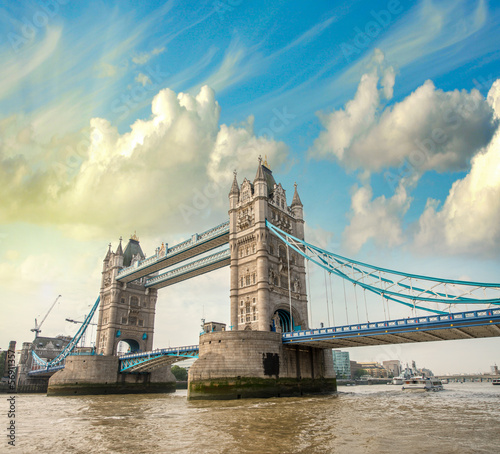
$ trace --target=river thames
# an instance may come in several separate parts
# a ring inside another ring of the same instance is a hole
[[[163,453],[172,452],[195,453],[485,453],[498,452],[500,444],[500,387],[487,383],[449,383],[441,393],[403,393],[400,386],[384,385],[341,387],[337,396],[188,402],[185,389],[172,394],[147,395],[51,397],[37,394],[17,394],[16,445],[13,449],[4,442],[0,452],[45,453]]]

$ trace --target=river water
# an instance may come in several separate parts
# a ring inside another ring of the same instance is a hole
[[[250,399],[227,401],[187,402],[185,389],[172,394],[150,395],[52,397],[34,394],[16,395],[16,447],[11,449],[4,440],[0,452],[45,453],[267,453],[485,453],[500,453],[500,387],[487,383],[445,384],[445,391],[434,393],[404,393],[399,386],[379,385],[340,387],[338,395],[294,398]]]

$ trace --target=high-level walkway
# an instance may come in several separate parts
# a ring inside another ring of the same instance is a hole
[[[154,255],[137,262],[132,266],[122,269],[117,276],[117,280],[121,282],[127,283],[155,273],[166,268],[217,248],[229,242],[229,220],[200,234],[193,234],[191,238],[163,251],[159,251]],[[161,285],[151,284],[150,287],[159,288],[187,279],[189,277],[185,277],[176,281],[170,280],[170,284]],[[217,268],[210,268],[210,263],[205,262],[203,265],[207,267],[205,272],[211,271]],[[203,266],[198,266],[200,272]],[[203,273],[199,272],[198,275]]]

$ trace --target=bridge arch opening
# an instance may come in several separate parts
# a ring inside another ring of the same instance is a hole
[[[123,339],[118,342],[117,346],[116,353],[119,354],[131,353],[140,351],[140,347],[138,342],[136,340],[132,339]]]
[[[293,326],[295,326],[295,320],[292,315],[290,318],[290,311],[283,309],[279,309],[274,312],[272,323],[272,331],[276,331],[280,327],[282,332],[289,332],[293,331]],[[279,321],[279,326],[278,328],[277,324],[278,319]]]

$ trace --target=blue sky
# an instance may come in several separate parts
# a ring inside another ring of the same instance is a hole
[[[500,65],[500,7],[493,1],[302,2],[264,1],[153,2],[40,0],[1,3],[0,84],[0,254],[2,314],[0,343],[29,340],[34,317],[44,313],[59,292],[63,297],[46,324],[45,335],[73,331],[63,319],[82,317],[99,290],[101,261],[109,244],[136,231],[148,255],[163,241],[172,244],[227,218],[227,199],[233,168],[240,179],[254,177],[258,155],[266,156],[276,178],[290,193],[296,181],[305,209],[309,241],[369,263],[416,273],[496,282],[500,272],[500,151],[499,146],[500,82],[495,85]],[[200,316],[223,321],[229,318],[228,269],[198,279],[200,291],[188,283],[163,290],[158,303],[155,346],[196,343]],[[450,371],[481,371],[498,361],[498,339],[433,346],[406,346],[391,354]],[[313,325],[325,320],[320,273],[312,271]],[[359,360],[382,356],[380,350],[366,349],[350,353]],[[474,357],[467,366],[461,363],[465,349]],[[374,316],[383,316],[379,308],[373,308]]]

